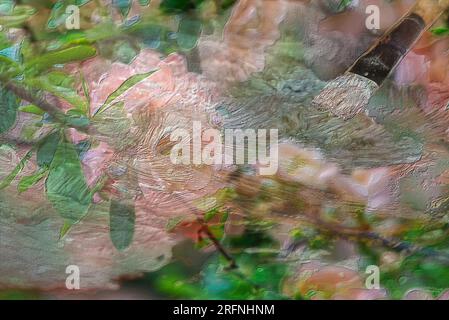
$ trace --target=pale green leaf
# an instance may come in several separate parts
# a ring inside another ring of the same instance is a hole
[[[49,69],[58,64],[63,64],[76,61],[81,61],[92,57],[96,55],[96,50],[94,47],[87,45],[79,45],[60,50],[46,53],[28,61],[25,65],[25,69],[27,73],[31,74],[35,74]]]
[[[26,191],[40,181],[46,176],[48,170],[46,168],[42,169],[42,168],[32,175],[23,177],[19,182],[18,187],[19,194]]]
[[[153,70],[147,73],[134,75],[129,78],[122,83],[119,87],[119,88],[109,95],[104,104],[97,110],[95,114],[99,114],[102,112],[111,105],[114,101],[116,99],[121,95],[141,81],[148,77],[156,71],[157,70]]]
[[[44,111],[38,107],[34,105],[30,104],[30,105],[21,106],[18,110],[22,112],[33,114],[41,116],[45,114],[45,111]]]

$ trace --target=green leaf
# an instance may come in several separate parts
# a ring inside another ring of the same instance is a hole
[[[43,170],[42,168],[35,173],[35,174],[28,176],[23,177],[20,181],[18,185],[18,189],[19,193],[25,192],[26,191],[37,183],[44,178],[47,173],[48,169],[44,168]]]
[[[130,201],[125,201],[111,200],[110,211],[110,233],[111,239],[115,247],[119,250],[123,250],[127,248],[131,243],[133,239],[134,234],[135,218],[135,211],[134,204]]]
[[[64,23],[66,18],[65,14],[64,5],[64,1],[60,1],[62,0],[56,2],[52,9],[50,16],[47,23],[47,27],[50,29],[53,29]]]
[[[41,116],[45,114],[45,111],[44,111],[38,107],[34,105],[30,104],[30,105],[21,106],[17,109],[21,112],[23,112],[37,115]]]
[[[61,138],[60,132],[54,132],[45,137],[39,145],[37,153],[37,162],[40,167],[50,167],[52,162]]]
[[[12,78],[20,74],[21,73],[20,68],[18,63],[14,61],[10,58],[6,56],[1,54],[3,52],[0,52],[0,73],[4,79]]]
[[[8,15],[12,13],[15,5],[14,0],[4,0],[0,1],[0,14],[4,15]]]
[[[170,14],[174,14],[186,12],[196,8],[205,0],[193,0],[189,1],[181,0],[163,0],[160,4],[160,9],[164,12]]]
[[[16,177],[23,169],[25,165],[29,160],[33,154],[34,150],[32,148],[25,156],[13,170],[11,173],[0,182],[0,190],[1,190],[9,186],[11,183]]]
[[[87,127],[90,123],[89,119],[87,118],[81,110],[76,109],[72,109],[67,111],[68,119],[67,117],[67,122],[69,126],[78,127]]]
[[[1,51],[0,49],[0,56],[1,56],[8,59],[10,63],[20,63],[22,59],[21,55],[22,45],[23,44],[19,43],[2,49]],[[5,60],[2,61],[6,62]]]
[[[202,29],[202,25],[200,21],[187,18],[183,18],[180,23],[178,31],[177,42],[179,46],[182,50],[187,51],[191,50],[196,47]]]
[[[90,105],[91,107],[90,94],[89,89],[84,76],[85,75],[81,74],[81,78],[83,93],[86,100],[86,107],[85,114],[88,115],[90,114]]]
[[[439,28],[432,29],[431,32],[435,35],[440,36],[449,35],[449,28],[447,27],[437,27]]]
[[[15,95],[11,92],[3,88],[0,88],[0,134],[1,134],[7,131],[15,124],[17,115],[17,111],[20,105],[19,101]]]
[[[70,230],[74,224],[69,221],[64,221],[64,223],[60,230],[59,236],[59,240],[63,239],[67,234]]]
[[[86,45],[94,43],[96,39],[89,39],[85,36],[87,31],[91,33],[93,32],[93,28],[86,31],[74,30],[67,31],[67,33],[62,35],[63,34],[58,34],[58,37],[49,45],[49,49],[57,50],[63,48],[70,47],[74,45]],[[96,27],[98,28],[103,25],[101,25]]]
[[[76,61],[81,61],[92,57],[96,55],[96,50],[94,47],[87,45],[79,45],[44,54],[36,58],[32,59],[25,64],[25,70],[30,74],[35,74],[49,69],[55,65],[59,64],[63,64]]]
[[[71,88],[74,87],[75,81],[73,76],[65,72],[58,71],[55,71],[48,73],[45,78],[48,82],[55,86],[67,88]]]
[[[116,99],[125,92],[132,87],[141,81],[148,77],[156,71],[157,70],[153,70],[147,73],[134,75],[129,78],[122,83],[119,87],[119,88],[110,94],[104,103],[95,113],[95,115],[101,113],[114,102],[115,98]]]
[[[338,7],[338,10],[341,10],[345,9],[351,5],[352,1],[353,0],[341,0]]]
[[[46,191],[48,199],[63,218],[72,223],[80,221],[86,214],[91,202],[91,198],[90,191],[85,180],[79,158],[75,147],[72,143],[65,141],[61,141],[58,145],[57,149],[50,167],[50,171],[46,181]]]
[[[15,6],[11,13],[7,15],[1,15],[0,18],[0,25],[10,28],[11,27],[17,27],[21,25],[26,21],[33,15],[35,14],[36,10],[33,8],[29,6],[23,5],[19,5],[21,6]]]
[[[209,222],[210,221],[220,213],[218,209],[216,208],[214,208],[208,211],[204,214],[204,220],[205,222]]]
[[[112,5],[116,7],[119,10],[123,17],[126,17],[130,11],[131,5],[132,0],[113,0],[112,3]]]

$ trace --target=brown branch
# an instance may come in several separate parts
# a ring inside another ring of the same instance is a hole
[[[74,125],[70,123],[68,117],[61,109],[57,107],[57,98],[50,94],[42,95],[36,94],[30,91],[24,87],[17,84],[11,81],[5,83],[5,88],[14,93],[18,97],[31,103],[35,105],[47,113],[53,118],[60,123],[64,125],[68,125],[73,128],[77,129],[81,131],[86,132],[89,128]],[[49,101],[53,99],[53,103]]]
[[[187,205],[190,210],[194,213],[196,217],[196,221],[200,224],[201,228],[198,232],[199,237],[202,234],[206,235],[208,239],[212,242],[214,246],[223,256],[229,263],[229,269],[237,269],[238,265],[236,264],[235,260],[222,245],[218,239],[216,238],[210,230],[207,224],[203,218],[203,213],[198,209],[190,204],[186,203],[185,199],[179,194],[174,194],[174,196]]]
[[[383,236],[375,232],[371,231],[345,227],[324,222],[321,220],[316,218],[310,220],[313,224],[324,231],[331,232],[342,238],[364,242],[377,243],[383,246],[399,252],[405,252],[409,254],[420,254],[426,257],[438,258],[446,263],[449,263],[449,256],[447,253],[436,250],[432,248],[427,248],[412,244],[413,243],[406,242],[399,239],[389,238]]]
[[[198,218],[197,220],[201,225],[200,233],[204,233],[212,242],[216,248],[223,256],[229,263],[229,267],[230,269],[234,269],[238,268],[234,258],[233,258],[221,244],[217,238],[212,233],[207,225],[202,218]]]
[[[27,101],[37,106],[44,111],[59,121],[65,120],[66,116],[61,110],[52,104],[47,101],[43,96],[39,97],[39,96],[32,93],[26,89],[12,82],[8,82],[4,87],[9,90],[22,99]]]
[[[30,141],[19,138],[7,136],[8,135],[1,135],[0,138],[0,144],[11,144],[20,146],[24,146],[29,147],[34,145],[35,143],[35,141]]]

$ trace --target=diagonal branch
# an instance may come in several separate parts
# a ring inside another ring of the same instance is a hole
[[[364,242],[377,243],[382,246],[389,248],[392,250],[400,252],[405,252],[408,254],[420,254],[426,257],[430,257],[438,259],[445,263],[449,263],[449,256],[446,252],[442,252],[431,248],[422,247],[399,239],[389,238],[383,236],[377,233],[372,231],[346,227],[328,223],[316,218],[310,221],[325,232],[331,232],[342,238],[350,240],[355,240]]]
[[[69,121],[69,117],[60,109],[56,105],[57,98],[49,94],[43,95],[36,94],[27,89],[26,88],[11,81],[5,83],[5,88],[11,91],[18,97],[31,103],[35,105],[47,113],[53,118],[61,124],[66,125],[84,132],[85,132],[89,129],[83,126],[78,126],[74,124]],[[50,102],[52,99],[54,103]]]

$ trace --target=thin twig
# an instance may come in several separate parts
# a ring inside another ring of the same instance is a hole
[[[44,111],[59,121],[65,120],[66,116],[61,110],[52,104],[47,101],[43,96],[40,97],[32,93],[27,89],[12,82],[7,82],[5,88],[9,90],[19,97],[37,106]]]
[[[201,225],[200,233],[204,233],[212,242],[216,248],[223,256],[229,263],[229,267],[230,269],[234,269],[238,268],[234,258],[232,257],[213,234],[210,230],[206,223],[205,223],[203,219],[199,218],[197,220]]]
[[[372,231],[370,231],[344,227],[324,222],[319,219],[314,219],[316,227],[328,232],[332,232],[343,238],[350,240],[355,238],[359,241],[368,242],[376,242],[395,251],[402,252],[406,252],[409,254],[420,254],[426,257],[438,258],[449,264],[449,254],[430,248],[426,248],[407,242],[397,239],[385,237]]]
[[[17,84],[11,81],[5,82],[5,88],[14,93],[18,97],[31,103],[35,105],[47,113],[53,118],[60,123],[64,125],[68,125],[73,128],[77,129],[81,131],[85,132],[89,129],[83,126],[78,126],[74,124],[69,123],[67,115],[60,109],[56,105],[57,98],[49,94],[45,96],[36,94],[32,92],[24,87]],[[52,100],[56,102],[52,103],[48,100],[52,99]]]

